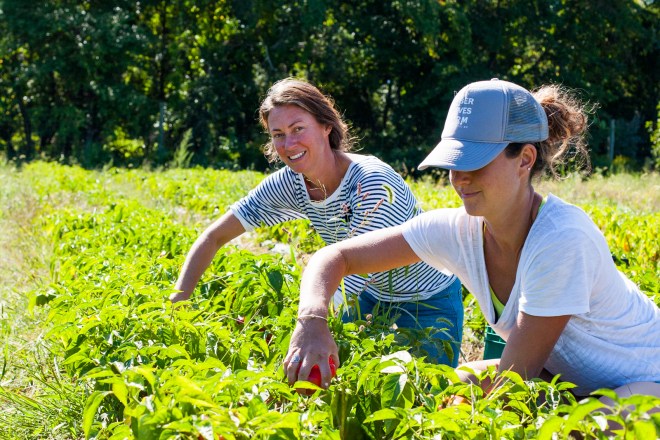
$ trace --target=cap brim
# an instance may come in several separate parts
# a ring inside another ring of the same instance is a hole
[[[419,171],[431,166],[460,171],[473,171],[484,167],[498,156],[509,143],[507,142],[491,143],[471,142],[452,139],[443,139],[421,163],[418,167]]]

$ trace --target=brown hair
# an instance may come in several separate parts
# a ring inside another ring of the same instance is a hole
[[[330,147],[335,150],[344,151],[351,151],[354,139],[349,132],[349,126],[344,122],[331,97],[325,95],[315,86],[303,80],[294,78],[287,78],[274,83],[269,90],[259,109],[260,122],[264,129],[268,132],[268,117],[271,110],[276,107],[286,105],[295,105],[311,114],[319,124],[332,126],[329,136]],[[264,147],[264,153],[270,162],[276,161],[278,157],[271,140]]]
[[[569,162],[574,162],[580,167],[590,170],[589,152],[586,144],[585,137],[588,126],[588,111],[585,104],[576,96],[574,92],[559,85],[545,85],[531,93],[541,105],[547,115],[549,136],[545,141],[531,143],[537,148],[537,158],[532,168],[530,177],[540,173],[547,173],[557,178],[560,174],[558,170]],[[505,150],[506,157],[517,157],[525,143],[511,143]]]

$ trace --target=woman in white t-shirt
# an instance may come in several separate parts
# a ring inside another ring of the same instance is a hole
[[[187,300],[220,247],[247,231],[263,225],[271,226],[290,220],[307,218],[326,243],[332,243],[370,231],[401,224],[422,212],[408,185],[392,168],[375,157],[349,153],[352,141],[347,124],[343,121],[332,100],[307,81],[290,78],[274,83],[260,107],[260,122],[272,138],[265,151],[270,160],[281,160],[285,167],[268,176],[246,196],[230,207],[229,211],[208,227],[195,242],[187,256],[175,287],[177,292],[170,297],[172,302]],[[417,262],[397,271],[370,273],[366,276],[352,276],[345,279],[344,292],[350,300],[355,295],[362,316],[372,313],[386,314],[400,327],[421,329],[434,328],[420,345],[430,360],[456,366],[462,335],[463,312],[461,283],[453,274],[440,272],[423,262]],[[299,316],[299,321],[313,328],[318,316]],[[446,353],[443,346],[449,341],[454,353]],[[353,319],[355,313],[347,314],[345,320]],[[328,369],[328,356],[322,366]],[[301,368],[301,375],[309,369]]]
[[[506,81],[493,80],[471,83],[453,98],[440,143],[421,164],[419,169],[434,166],[450,169],[450,181],[465,205],[457,209],[441,209],[422,214],[400,226],[372,232],[323,249],[314,255],[303,274],[299,314],[326,315],[327,301],[342,276],[367,271],[380,271],[421,261],[456,274],[477,300],[489,325],[507,342],[501,358],[467,364],[478,373],[492,364],[499,371],[512,370],[527,378],[560,376],[576,385],[575,393],[583,396],[601,387],[615,389],[620,395],[645,394],[660,396],[660,309],[616,268],[603,235],[583,211],[550,194],[545,199],[532,187],[532,177],[547,171],[553,173],[571,147],[585,160],[589,157],[582,139],[588,122],[580,102],[559,86],[546,86],[533,93]],[[290,382],[297,378],[289,361],[295,355],[311,364],[336,353],[328,327],[310,330],[301,325],[294,330],[285,364]],[[457,370],[464,380],[476,380],[470,373]],[[322,370],[323,380],[329,379],[328,372]],[[491,384],[482,383],[487,391]]]

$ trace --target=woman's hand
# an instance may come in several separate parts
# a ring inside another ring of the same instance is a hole
[[[332,376],[328,360],[330,356],[339,367],[338,349],[327,325],[328,305],[341,281],[342,277],[357,273],[366,273],[384,271],[418,262],[419,258],[406,242],[399,226],[370,232],[323,248],[315,253],[306,266],[301,282],[298,323],[292,335],[288,353],[284,360],[284,366],[288,381],[292,384],[299,380],[307,380],[314,365],[318,365],[321,377],[321,387],[328,388]]]
[[[321,376],[321,387],[328,388],[332,375],[329,364],[329,358],[333,359],[335,365],[339,366],[338,349],[325,320],[319,317],[299,318],[291,338],[289,350],[284,360],[284,367],[288,382],[292,385],[299,380],[308,380],[309,374],[314,365],[318,366]]]
[[[182,268],[178,279],[174,287],[177,292],[170,295],[169,300],[173,303],[186,300],[190,298],[197,284],[205,271],[211,263],[219,249],[231,240],[245,232],[244,227],[230,210],[207,228],[196,240],[188,254]]]
[[[188,293],[183,291],[180,291],[173,293],[169,296],[169,300],[173,303],[178,303],[176,302],[184,301],[189,299],[191,295]]]

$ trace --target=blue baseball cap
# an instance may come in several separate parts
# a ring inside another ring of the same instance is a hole
[[[461,171],[472,171],[484,167],[494,159],[511,143],[533,143],[546,140],[548,136],[548,121],[545,112],[540,104],[531,93],[522,87],[510,82],[494,79],[489,81],[482,81],[469,84],[459,91],[454,98],[449,110],[440,142],[420,164],[418,169],[422,170],[430,166]]]

